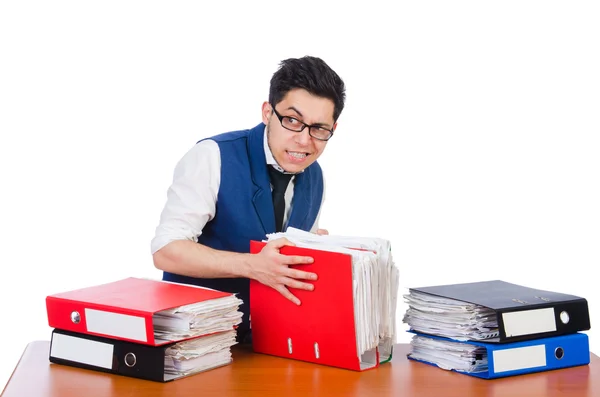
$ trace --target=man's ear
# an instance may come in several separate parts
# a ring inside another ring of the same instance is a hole
[[[268,123],[268,121],[272,113],[272,109],[270,104],[268,103],[270,102],[264,101],[262,105],[262,120],[265,125],[269,124]]]

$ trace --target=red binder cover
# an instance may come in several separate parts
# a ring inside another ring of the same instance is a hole
[[[347,254],[285,245],[279,252],[285,255],[311,256],[314,260],[313,264],[295,265],[296,269],[316,273],[318,278],[314,283],[314,291],[291,289],[292,293],[301,301],[301,305],[297,306],[275,290],[255,280],[250,280],[250,308],[253,348],[255,352],[358,371],[378,367],[379,363],[377,349],[363,354],[362,361],[358,354],[355,322],[352,268],[352,256]],[[250,241],[250,253],[259,253],[266,242]]]
[[[171,341],[156,341],[154,335],[153,314],[160,311],[195,303],[229,296],[233,294],[198,287],[132,277],[109,283],[46,296],[46,302],[48,321],[50,327],[79,333],[106,337],[154,346],[163,345]]]

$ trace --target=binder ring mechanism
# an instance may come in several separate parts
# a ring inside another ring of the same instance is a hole
[[[320,357],[320,353],[319,346],[317,342],[315,342],[314,345],[314,351],[316,359],[319,359]],[[292,342],[291,338],[288,338],[287,341],[288,346],[288,350],[289,354],[292,354],[293,351],[292,346]]]
[[[131,367],[135,366],[136,362],[136,357],[134,353],[129,352],[125,355],[124,360],[125,364],[129,367]]]

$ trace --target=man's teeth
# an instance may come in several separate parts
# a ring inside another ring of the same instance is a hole
[[[294,152],[288,152],[291,156],[297,158],[301,159],[306,157],[307,155],[306,153]]]

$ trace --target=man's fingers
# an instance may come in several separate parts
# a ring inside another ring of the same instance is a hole
[[[266,245],[276,248],[277,249],[283,248],[282,247],[287,245],[290,246],[294,246],[296,245],[287,239],[288,238],[283,237],[278,239],[277,239],[270,242]]]
[[[327,229],[317,229],[316,234],[321,235],[328,235],[329,233]]]
[[[309,264],[314,262],[314,260],[312,257],[302,256],[285,255],[285,261],[287,265]]]
[[[286,286],[279,284],[275,289],[279,292],[286,298],[290,300],[292,302],[297,305],[300,305],[300,300],[291,293],[286,287]]]
[[[288,269],[285,273],[286,276],[290,278],[297,279],[313,280],[317,280],[317,276],[315,273],[309,272],[288,268]]]
[[[282,281],[287,287],[292,288],[305,290],[309,291],[313,291],[314,289],[314,285],[309,283],[305,283],[292,278],[286,278]]]

